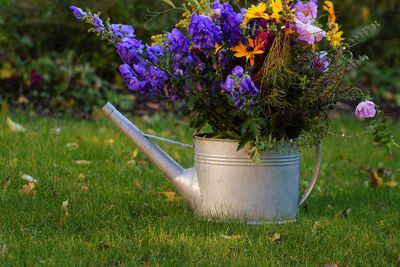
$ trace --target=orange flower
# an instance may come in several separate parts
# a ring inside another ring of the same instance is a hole
[[[233,52],[237,52],[233,55],[238,58],[245,57],[246,57],[246,61],[250,60],[250,65],[253,66],[255,65],[255,55],[264,53],[264,51],[262,50],[264,42],[259,43],[257,40],[255,41],[252,39],[248,38],[249,46],[244,45],[241,41],[237,46],[233,48]]]

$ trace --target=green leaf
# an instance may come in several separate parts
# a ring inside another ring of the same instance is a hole
[[[176,7],[172,1],[170,0],[162,0],[163,2],[169,5],[173,8],[177,8]]]

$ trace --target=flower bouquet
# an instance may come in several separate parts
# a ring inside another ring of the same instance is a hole
[[[247,144],[252,148],[247,151],[255,161],[259,161],[262,151],[273,147],[282,142],[297,140],[304,144],[318,143],[328,132],[329,120],[328,113],[338,102],[362,100],[355,113],[360,118],[376,117],[377,107],[362,90],[347,83],[346,74],[361,65],[368,57],[353,58],[350,49],[367,37],[368,33],[376,28],[377,23],[365,28],[353,37],[345,40],[337,20],[332,0],[320,3],[316,0],[303,1],[281,0],[265,0],[249,6],[204,0],[189,0],[182,6],[183,16],[172,31],[152,37],[153,44],[145,44],[136,38],[134,28],[128,25],[104,23],[98,15],[71,5],[71,9],[76,18],[92,25],[91,29],[114,46],[122,61],[119,70],[129,90],[153,97],[166,97],[170,102],[180,101],[184,103],[184,110],[190,119],[190,125],[197,134],[207,123],[213,131],[206,137],[239,140],[239,149]],[[387,133],[387,122],[379,116],[378,122],[370,128],[375,136],[375,141],[381,141],[386,144],[394,143],[391,135]],[[163,1],[175,7],[171,1]]]

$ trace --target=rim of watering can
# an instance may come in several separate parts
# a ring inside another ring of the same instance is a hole
[[[212,133],[199,133],[193,135],[193,139],[198,139],[211,141],[226,142],[239,142],[239,140],[235,139],[224,138],[223,140],[222,138],[220,139],[218,138],[206,137],[208,135],[212,135]],[[300,137],[284,141],[289,144],[293,143],[297,143],[300,141]]]

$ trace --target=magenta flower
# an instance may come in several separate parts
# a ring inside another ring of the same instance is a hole
[[[310,24],[314,23],[317,17],[318,9],[318,5],[315,3],[311,1],[308,3],[304,3],[300,1],[294,6],[295,10],[295,14],[298,20],[299,20],[304,23],[310,23]]]
[[[375,117],[376,113],[375,104],[371,101],[362,101],[357,107],[355,111],[355,115],[360,119],[371,118]]]

